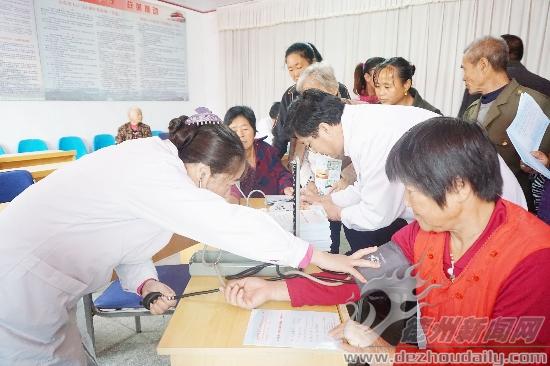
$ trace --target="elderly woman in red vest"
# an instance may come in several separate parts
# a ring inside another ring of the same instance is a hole
[[[393,146],[386,163],[386,173],[390,180],[402,182],[406,188],[405,200],[417,219],[396,233],[388,245],[393,245],[407,266],[413,265],[419,278],[416,290],[420,305],[420,323],[428,349],[434,352],[466,352],[470,347],[473,352],[492,349],[496,352],[548,352],[550,342],[550,305],[550,227],[522,208],[501,198],[502,184],[496,150],[480,126],[452,118],[437,117],[416,125]],[[330,287],[302,278],[295,278],[277,282],[268,282],[254,277],[230,283],[225,290],[226,300],[238,306],[253,308],[269,300],[290,300],[294,306],[343,303],[360,299],[361,285],[351,284]],[[349,351],[360,352],[381,351],[368,346],[383,346],[385,351],[423,352],[417,348],[405,344],[405,338],[395,347],[389,345],[370,329],[353,322],[349,322],[333,330],[332,335],[343,340],[343,347]]]

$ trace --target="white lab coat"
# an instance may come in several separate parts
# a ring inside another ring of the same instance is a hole
[[[76,302],[84,295],[99,289],[110,281],[112,270],[116,270],[124,289],[134,292],[145,279],[158,277],[150,257],[163,247],[175,233],[257,260],[297,266],[306,255],[308,244],[286,232],[266,214],[250,208],[229,204],[212,192],[196,187],[189,178],[173,143],[154,138],[127,141],[122,144],[100,150],[69,164],[26,190],[0,213],[0,338],[0,364],[84,364],[84,359],[75,317]]]
[[[346,227],[357,230],[370,231],[385,227],[392,223],[396,218],[403,218],[410,222],[413,218],[411,210],[406,207],[404,201],[404,186],[400,183],[392,183],[388,180],[385,170],[386,161],[391,149],[404,133],[415,125],[428,119],[439,115],[421,108],[405,106],[385,105],[360,104],[345,106],[341,120],[344,138],[344,154],[350,157],[357,175],[357,181],[352,185],[341,191],[331,194],[332,201],[342,208],[341,215],[342,222]],[[503,194],[504,198],[525,208],[526,204],[525,198],[517,180],[513,174],[499,156],[502,177],[504,181]]]

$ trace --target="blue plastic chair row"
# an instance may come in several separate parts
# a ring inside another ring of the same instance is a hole
[[[78,159],[89,152],[85,143],[80,137],[74,136],[66,136],[59,139],[58,149],[66,151],[75,150],[76,152],[76,159]],[[49,150],[46,142],[40,139],[26,139],[20,141],[18,147],[18,153],[42,151]],[[115,139],[113,135],[107,134],[99,134],[94,137],[93,146],[93,150],[95,151],[105,147],[110,146],[115,144]],[[6,153],[0,146],[0,154]]]
[[[61,137],[59,141],[59,149],[65,151],[72,150],[76,150],[76,159],[78,159],[87,153],[88,153],[85,143],[80,137],[72,136]],[[26,139],[20,141],[18,147],[18,153],[41,151],[49,150],[46,142],[40,139]],[[114,136],[109,134],[99,134],[94,137],[93,144],[93,151],[116,144]],[[167,133],[159,130],[155,130],[151,132],[153,136],[166,137]],[[0,155],[5,153],[1,146],[0,148]]]

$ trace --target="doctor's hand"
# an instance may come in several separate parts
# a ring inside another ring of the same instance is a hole
[[[260,306],[268,301],[289,301],[290,299],[285,281],[269,281],[256,277],[248,277],[242,279],[229,281],[225,287],[220,289],[224,296],[227,303],[246,309],[252,309]]]
[[[347,179],[342,177],[341,179],[334,184],[328,192],[329,193],[337,192],[343,190],[349,186],[351,184],[346,180]]]
[[[333,221],[341,221],[341,216],[342,208],[334,203],[331,198],[330,195],[328,195],[320,202],[326,213],[328,218]]]
[[[302,191],[302,207],[313,204],[320,204],[324,209],[326,213],[328,218],[333,221],[341,221],[341,214],[342,208],[334,204],[330,195],[321,196],[315,188],[315,191],[307,188]]]
[[[320,204],[326,212],[328,218],[333,221],[341,221],[341,214],[342,208],[334,203],[330,195],[321,196],[317,193],[313,193],[308,190],[302,190],[302,202],[305,202],[307,204],[314,204],[312,203]]]
[[[313,181],[311,181],[307,183],[307,184],[304,188],[300,190],[301,196],[300,208],[303,209],[308,209],[310,205],[314,203],[319,201],[321,197],[318,192],[318,190]]]
[[[148,293],[153,292],[159,292],[164,296],[159,298],[151,304],[150,308],[150,312],[155,315],[159,315],[164,313],[172,307],[176,306],[176,300],[167,300],[166,297],[175,296],[175,292],[168,286],[156,280],[149,280],[142,286],[142,297],[144,298]]]
[[[322,201],[323,200],[323,196],[322,196],[318,193],[317,189],[314,185],[314,183],[310,182],[305,188],[301,190],[301,198],[303,203],[310,204],[318,203]]]
[[[367,282],[366,280],[355,267],[360,267],[379,268],[380,264],[361,258],[367,255],[374,252],[379,248],[375,247],[368,247],[360,250],[349,256],[338,254],[331,254],[326,252],[322,252],[315,249],[314,250],[311,262],[312,263],[323,269],[339,272],[349,273],[363,283]]]
[[[326,213],[328,218],[333,221],[341,221],[341,214],[342,208],[334,204],[330,195],[321,196],[313,182],[311,182],[301,191],[302,203],[302,209],[307,208],[303,206],[314,204],[320,204],[324,209]]]

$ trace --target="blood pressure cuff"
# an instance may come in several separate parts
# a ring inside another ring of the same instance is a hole
[[[358,267],[357,270],[367,279],[367,283],[363,283],[356,281],[361,291],[361,297],[376,291],[383,291],[387,292],[388,288],[401,291],[413,291],[416,287],[416,279],[411,275],[412,270],[411,265],[397,244],[391,241],[378,247],[377,251],[362,258],[381,264],[379,268]]]

